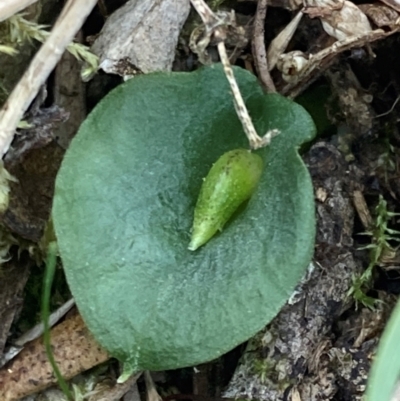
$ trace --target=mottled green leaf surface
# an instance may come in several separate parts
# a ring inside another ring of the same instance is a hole
[[[315,129],[311,118],[300,106],[278,95],[264,95],[254,76],[241,69],[235,69],[235,74],[259,134],[276,127],[282,131],[269,148],[258,151],[265,161],[265,168],[256,191],[245,208],[203,247],[194,252],[188,250],[194,208],[203,179],[214,162],[227,150],[249,146],[234,110],[228,84],[220,66],[213,66],[191,73],[152,74],[135,78],[115,89],[97,106],[83,124],[67,152],[57,179],[53,213],[56,234],[69,285],[85,321],[99,342],[114,356],[127,363],[129,369],[161,370],[193,365],[215,358],[251,337],[277,314],[304,273],[313,253],[315,222],[312,184],[307,170],[296,151],[299,145],[313,138]]]

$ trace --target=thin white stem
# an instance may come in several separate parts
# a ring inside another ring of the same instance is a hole
[[[236,112],[242,124],[243,128],[252,148],[257,147],[257,144],[261,138],[258,135],[255,129],[250,116],[246,107],[239,88],[237,82],[234,77],[234,74],[229,61],[224,42],[218,42],[218,50],[225,74],[230,85],[233,96],[234,104]]]
[[[242,124],[243,129],[249,141],[250,147],[253,149],[257,149],[268,145],[273,137],[280,133],[278,130],[273,130],[269,131],[262,137],[259,136],[256,131],[250,116],[243,99],[230,64],[223,39],[225,38],[222,26],[218,26],[218,20],[212,11],[203,0],[190,0],[193,6],[199,14],[206,28],[206,32],[213,33],[215,39],[220,39],[217,46],[222,65],[223,65],[224,71],[231,88],[236,112]]]
[[[33,59],[30,65],[7,100],[0,112],[0,158],[2,158],[7,151],[12,141],[16,128],[24,113],[27,109],[59,60],[67,46],[71,43],[75,35],[79,31],[88,15],[96,4],[98,0],[68,0],[62,11],[47,40],[42,46]]]

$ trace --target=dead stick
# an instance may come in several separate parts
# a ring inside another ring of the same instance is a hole
[[[265,32],[264,28],[267,8],[267,0],[259,0],[256,13],[254,27],[252,45],[252,50],[254,57],[255,66],[261,82],[263,86],[267,92],[276,92],[276,88],[269,72],[267,55],[266,50],[264,36]]]
[[[16,128],[24,113],[27,109],[57,63],[68,45],[82,26],[86,18],[96,4],[98,0],[69,0],[63,9],[47,40],[36,54],[27,70],[22,77],[4,105],[0,113],[0,158],[2,158],[7,151],[12,141]]]
[[[1,0],[0,3],[0,21],[2,21],[10,17],[16,13],[24,9],[30,5],[38,1],[36,0]]]

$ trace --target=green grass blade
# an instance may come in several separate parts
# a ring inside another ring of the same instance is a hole
[[[51,289],[54,277],[56,267],[57,249],[57,242],[51,242],[48,247],[46,263],[46,268],[44,278],[42,295],[41,312],[44,329],[43,339],[46,352],[48,358],[61,389],[68,399],[68,400],[73,401],[73,398],[68,386],[61,373],[55,361],[51,346],[49,321],[50,311],[50,305]]]

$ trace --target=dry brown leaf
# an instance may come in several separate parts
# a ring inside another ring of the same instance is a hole
[[[372,29],[367,17],[354,3],[346,0],[307,0],[305,13],[306,12],[313,16],[317,16],[321,18],[322,25],[326,33],[340,41],[346,40],[350,37],[364,35],[372,31]]]
[[[268,49],[267,57],[268,61],[268,66],[270,71],[275,67],[277,63],[279,58],[286,49],[296,30],[301,20],[303,14],[300,10],[292,20],[272,41]]]
[[[381,28],[382,27],[393,27],[399,24],[399,13],[392,8],[383,4],[379,3],[374,3],[372,4],[363,4],[359,5],[359,7],[377,27]]]

